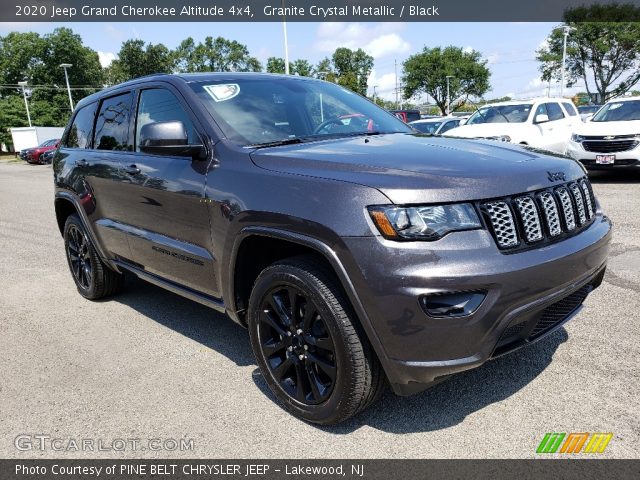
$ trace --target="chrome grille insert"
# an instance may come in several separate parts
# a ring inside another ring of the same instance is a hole
[[[539,197],[549,233],[551,237],[555,237],[561,234],[562,230],[557,205],[553,195],[549,192],[543,192]]]
[[[539,216],[534,202],[532,198],[528,196],[515,198],[514,202],[521,216],[522,224],[526,239],[529,242],[535,242],[543,239],[542,227],[541,225]]]
[[[587,181],[583,179],[580,183],[580,185],[584,194],[585,201],[587,208],[587,212],[589,220],[593,217],[594,213],[593,202],[592,204],[591,194]]]
[[[486,203],[485,206],[495,233],[498,245],[502,248],[508,248],[513,247],[519,244],[516,228],[511,210],[506,202],[502,201]]]
[[[559,198],[561,206],[563,211],[565,222],[566,227],[568,231],[573,231],[576,227],[574,212],[569,192],[565,186],[559,187],[556,191]]]
[[[549,243],[573,235],[585,228],[592,222],[596,214],[595,207],[596,203],[588,179],[584,177],[577,180],[540,190],[478,203],[479,209],[483,212],[486,223],[490,226],[498,248],[502,250],[517,251],[531,248],[535,245]]]
[[[581,226],[585,224],[587,220],[586,212],[583,199],[582,194],[580,189],[576,183],[569,184],[569,187],[575,200],[576,205],[578,214],[578,218]]]

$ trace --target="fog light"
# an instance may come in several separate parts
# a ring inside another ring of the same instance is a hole
[[[479,307],[486,296],[486,292],[482,291],[473,291],[469,292],[442,293],[426,295],[422,295],[419,299],[421,305],[426,314],[432,317],[461,317],[473,314]]]

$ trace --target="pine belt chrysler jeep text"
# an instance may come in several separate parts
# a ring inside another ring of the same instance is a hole
[[[265,380],[287,410],[308,421],[326,424],[343,421],[373,403],[387,381],[398,395],[412,394],[451,375],[537,340],[554,331],[578,311],[587,295],[603,281],[612,225],[600,209],[582,165],[572,159],[498,142],[431,137],[421,134],[357,94],[336,85],[309,78],[260,74],[219,73],[147,76],[96,93],[79,102],[54,159],[55,209],[69,264],[78,292],[90,300],[115,294],[121,287],[125,271],[216,309],[248,328],[250,341]]]

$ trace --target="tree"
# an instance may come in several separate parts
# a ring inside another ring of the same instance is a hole
[[[267,60],[266,71],[269,73],[275,73],[282,74],[286,73],[285,64],[284,59],[277,57],[269,57]],[[291,63],[290,65],[290,71],[291,69]]]
[[[262,66],[258,60],[250,55],[247,47],[234,40],[229,40],[222,37],[213,38],[209,36],[205,38],[205,42],[196,44],[190,37],[183,41],[173,53],[174,61],[178,71],[187,72],[257,72],[262,71]]]
[[[368,78],[373,67],[374,58],[361,49],[353,50],[343,47],[337,48],[332,57],[333,68],[337,77],[337,83],[350,89],[362,95],[366,95],[368,84]]]
[[[313,72],[313,67],[310,62],[305,59],[296,59],[291,65],[291,72],[296,75],[309,77],[313,76],[314,70]]]
[[[467,51],[455,46],[449,46],[445,48],[437,47],[431,49],[424,47],[422,52],[409,57],[403,64],[404,72],[402,77],[404,98],[409,99],[415,95],[426,94],[432,97],[444,115],[447,109],[447,76],[451,76],[449,84],[450,98],[452,102],[450,111],[454,111],[465,105],[471,96],[480,97],[486,93],[490,87],[489,81],[490,73],[486,66],[487,62],[481,59],[481,54],[475,50]]]
[[[315,69],[315,77],[331,82],[336,82],[336,75],[333,69],[333,66],[330,59],[327,57],[323,58],[318,64]]]
[[[573,28],[567,39],[567,57],[566,62],[567,86],[574,86],[579,79],[583,81],[590,97],[593,87],[603,102],[627,92],[640,81],[640,8],[630,5],[609,4],[574,8],[566,10],[563,17],[564,25]],[[561,80],[562,59],[564,36],[562,29],[554,29],[547,39],[546,45],[537,52],[537,59],[542,63],[540,68],[543,81]]]
[[[166,46],[162,44],[145,44],[144,40],[137,39],[135,40],[128,40],[123,43],[118,54],[118,58],[112,62],[106,70],[107,83],[114,84],[146,75],[157,73],[172,73],[174,64],[174,57]]]

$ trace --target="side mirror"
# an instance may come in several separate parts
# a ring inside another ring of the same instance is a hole
[[[549,119],[548,115],[544,114],[539,114],[535,116],[534,121],[535,124],[544,123],[549,121]]]
[[[201,157],[205,149],[202,144],[192,145],[188,145],[188,135],[184,124],[180,121],[167,121],[165,122],[157,122],[145,124],[140,130],[139,139],[139,147],[141,152],[162,155],[194,157]]]

